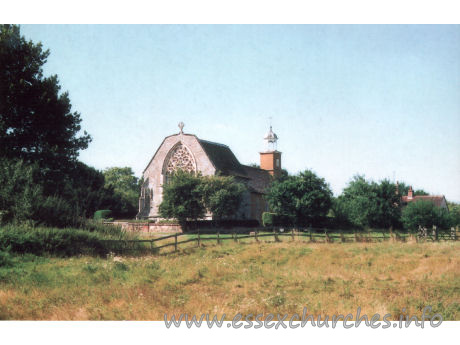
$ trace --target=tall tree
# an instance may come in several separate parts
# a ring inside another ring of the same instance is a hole
[[[202,181],[201,177],[179,170],[172,175],[167,184],[163,186],[163,200],[159,207],[160,215],[164,218],[174,218],[178,220],[180,224],[184,225],[188,219],[195,220],[203,217],[205,213],[205,208],[202,197],[201,186]]]
[[[377,228],[383,228],[396,227],[400,225],[400,194],[396,194],[396,186],[388,180],[383,180],[378,183],[366,180],[364,176],[356,175],[349,183],[342,193],[337,199],[334,205],[334,213],[343,220],[346,219],[345,223],[348,223],[360,228],[372,227]]]
[[[15,25],[2,25],[0,29],[0,156],[19,158],[27,162],[36,162],[42,167],[48,167],[54,169],[70,162],[75,162],[80,150],[86,149],[92,138],[85,132],[79,136],[81,119],[79,113],[72,112],[68,92],[60,93],[61,88],[56,75],[44,77],[42,67],[46,62],[49,55],[49,50],[43,50],[41,43],[36,44],[31,41],[27,41],[20,33],[20,27]]]
[[[207,176],[202,178],[200,191],[203,198],[204,206],[212,213],[213,219],[219,220],[230,217],[236,214],[240,206],[245,188],[241,183],[236,182],[232,176]]]
[[[123,213],[128,216],[134,216],[137,209],[140,191],[139,180],[134,174],[132,168],[128,167],[113,167],[109,168],[106,168],[103,172],[105,180],[105,188],[113,188],[114,192],[120,197],[123,204]]]
[[[328,185],[323,178],[319,177],[311,171],[307,170],[295,176],[288,176],[278,180],[274,180],[269,190],[267,197],[268,202],[272,211],[282,216],[288,217],[294,225],[304,226],[320,224],[325,218],[331,206],[332,198],[332,193]]]

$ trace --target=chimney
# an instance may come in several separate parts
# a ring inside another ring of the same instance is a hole
[[[408,200],[414,199],[413,198],[413,190],[411,186],[410,185],[408,192]]]

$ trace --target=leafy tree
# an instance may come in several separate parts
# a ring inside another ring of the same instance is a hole
[[[202,178],[200,190],[205,208],[211,212],[214,219],[218,220],[230,217],[237,212],[241,203],[245,188],[241,183],[237,183],[232,176],[207,176]]]
[[[409,192],[410,185],[403,182],[398,182],[398,191],[400,196],[403,196],[408,195],[408,190]],[[413,191],[413,195],[416,196],[430,195],[427,192],[422,189],[418,189],[418,190]]]
[[[450,224],[449,214],[446,210],[435,206],[433,202],[424,200],[420,200],[418,201],[414,201],[410,203],[406,206],[402,212],[402,220],[404,227],[408,230],[413,232],[417,231],[419,226],[426,227],[428,230],[434,226],[444,229],[448,228]]]
[[[278,180],[281,181],[286,179],[289,175],[288,171],[285,169],[281,169],[280,174],[274,178],[276,179],[274,180]]]
[[[19,25],[2,25],[0,29],[0,195],[0,211],[4,220],[21,222],[29,220],[35,223],[57,226],[76,225],[81,217],[90,217],[98,208],[110,208],[116,213],[123,213],[123,199],[114,192],[114,187],[104,187],[104,175],[99,171],[82,163],[77,160],[79,151],[86,148],[91,140],[90,136],[85,132],[79,136],[81,119],[79,113],[71,111],[71,106],[67,91],[61,94],[57,76],[44,77],[42,68],[49,54],[48,50],[44,51],[40,43],[35,44],[21,36]]]
[[[371,219],[369,225],[373,227],[383,228],[398,227],[400,226],[401,211],[400,204],[400,196],[396,193],[396,189],[395,184],[384,178],[378,185],[375,185],[376,191],[376,206],[375,210],[376,212],[374,218]]]
[[[2,25],[0,29],[0,156],[20,158],[27,162],[36,162],[41,167],[60,167],[70,161],[75,161],[80,150],[87,148],[91,138],[86,132],[79,136],[81,119],[79,113],[72,112],[68,92],[59,93],[60,87],[57,76],[44,77],[42,68],[49,54],[49,50],[43,50],[41,43],[35,44],[21,36],[19,26],[13,25]]]
[[[447,205],[449,210],[450,226],[455,227],[460,226],[460,204],[452,202],[447,202]]]
[[[37,166],[26,165],[23,161],[8,159],[0,157],[0,223],[4,222],[15,221],[20,222],[32,218],[37,205],[36,201],[42,197],[42,189],[40,185],[35,183],[34,175],[37,169]]]
[[[103,173],[105,180],[105,188],[112,188],[116,195],[120,197],[122,204],[122,213],[131,216],[135,215],[137,208],[140,190],[139,179],[134,174],[133,170],[129,167],[113,167],[104,169]]]
[[[355,175],[343,192],[338,198],[335,207],[336,210],[340,210],[340,216],[347,219],[347,223],[350,223],[354,226],[361,228],[368,227],[372,222],[373,217],[375,217],[377,212],[377,206],[375,202],[377,198],[376,185],[366,181],[365,177],[360,175]]]
[[[267,200],[272,211],[282,216],[289,218],[294,225],[298,226],[315,225],[324,220],[331,206],[332,193],[328,185],[323,178],[317,176],[311,171],[307,170],[294,176],[289,176],[283,179],[275,180],[268,191]]]
[[[178,220],[183,227],[188,219],[196,220],[203,217],[205,213],[205,208],[202,197],[201,186],[202,181],[200,176],[192,174],[179,170],[172,175],[167,184],[163,186],[163,200],[159,207],[159,212],[162,218],[174,218]]]
[[[371,182],[367,181],[364,176],[357,175],[353,178],[334,204],[334,209],[336,214],[345,225],[349,224],[361,228],[371,227],[378,228],[398,227],[400,223],[400,195],[396,194],[396,186],[388,180],[384,180],[379,183]]]

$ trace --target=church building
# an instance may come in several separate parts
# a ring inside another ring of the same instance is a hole
[[[184,123],[179,123],[180,132],[166,137],[153,156],[143,173],[144,182],[142,187],[137,218],[156,220],[160,218],[159,207],[162,201],[163,185],[167,183],[169,176],[179,169],[193,173],[200,173],[205,176],[218,174],[229,176],[234,176],[235,180],[244,184],[246,189],[239,211],[234,215],[233,219],[254,219],[261,222],[262,213],[269,209],[264,198],[266,191],[274,177],[278,176],[281,172],[281,155],[276,146],[278,138],[271,128],[264,138],[266,145],[266,150],[260,153],[260,168],[244,165],[240,163],[230,148],[226,145],[201,139],[192,134],[187,134],[183,132]],[[213,215],[209,214],[205,217],[211,219]]]

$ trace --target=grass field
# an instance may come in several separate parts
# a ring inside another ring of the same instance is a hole
[[[302,308],[307,306],[309,313],[326,315],[355,313],[359,305],[364,314],[392,314],[396,320],[404,306],[407,314],[420,316],[424,306],[430,305],[447,320],[460,320],[460,242],[424,243],[304,243],[285,240],[279,243],[236,243],[228,241],[221,245],[205,243],[206,247],[184,249],[176,253],[158,256],[96,258],[87,256],[70,258],[50,258],[27,255],[10,257],[0,268],[0,319],[81,320],[162,320],[165,312],[169,315],[182,313],[197,314],[206,313],[221,315],[225,313],[230,320],[236,313],[248,314],[271,313],[302,313]]]

